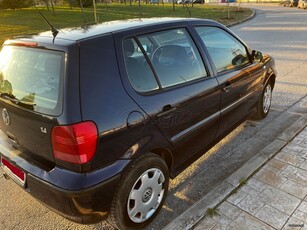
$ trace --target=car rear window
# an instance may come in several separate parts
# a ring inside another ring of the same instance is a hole
[[[0,53],[0,94],[2,99],[9,100],[22,107],[41,113],[51,115],[60,115],[62,109],[61,100],[61,83],[63,78],[64,54],[63,52],[35,48],[12,46],[4,46]]]

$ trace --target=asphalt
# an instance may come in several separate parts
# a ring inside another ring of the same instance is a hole
[[[163,230],[196,229],[285,229],[307,229],[307,114],[305,114],[277,137],[260,151],[252,158],[226,179],[218,184],[215,188],[182,214],[166,226]],[[307,95],[299,101],[299,107],[303,109],[307,108]],[[240,148],[246,148],[243,144]]]

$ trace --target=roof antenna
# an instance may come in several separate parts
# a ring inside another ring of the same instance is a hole
[[[34,6],[35,8],[44,20],[48,25],[50,27],[53,37],[53,44],[54,42],[54,41],[56,37],[59,32],[56,28],[54,28],[51,24],[44,16],[37,8],[38,7]]]
[[[58,30],[54,28],[51,24],[44,16],[39,10],[38,12],[44,20],[49,26],[52,32],[53,36],[54,40],[59,32]]]

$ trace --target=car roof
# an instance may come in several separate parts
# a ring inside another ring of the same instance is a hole
[[[133,19],[113,21],[81,27],[73,28],[60,29],[57,35],[55,40],[60,39],[72,41],[78,41],[105,34],[119,31],[128,30],[134,28],[139,28],[149,26],[151,25],[166,24],[174,22],[193,22],[191,21],[198,22],[196,21],[203,22],[211,22],[213,21],[204,19],[178,18],[169,18],[166,17],[162,18],[155,18],[137,19]],[[53,36],[51,31],[47,31],[38,34],[38,37],[47,37],[52,38]]]

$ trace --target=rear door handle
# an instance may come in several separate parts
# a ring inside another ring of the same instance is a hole
[[[229,93],[228,92],[232,89],[232,85],[230,83],[226,83],[225,85],[226,86],[222,88],[223,92]]]
[[[159,118],[163,116],[165,118],[169,118],[173,115],[172,112],[173,112],[177,109],[176,108],[171,106],[171,105],[168,104],[168,105],[163,106],[162,111],[163,112],[158,113],[157,116]],[[165,116],[168,115],[167,117]]]

